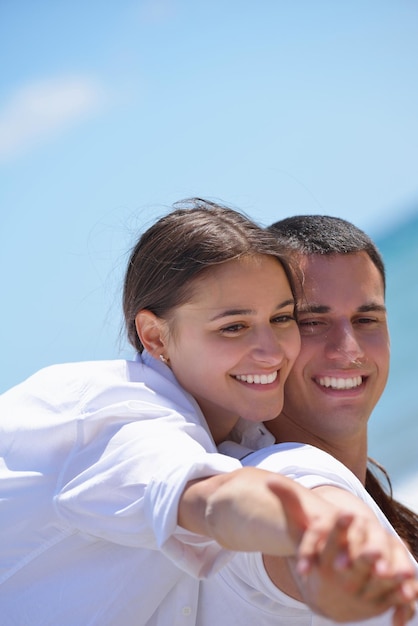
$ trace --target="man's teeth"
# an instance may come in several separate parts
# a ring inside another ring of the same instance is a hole
[[[262,384],[269,384],[275,381],[277,377],[277,371],[269,374],[256,375],[258,374],[241,375],[237,375],[235,378],[238,380],[249,383]]]
[[[327,376],[319,378],[319,385],[329,388],[330,387],[334,389],[351,389],[360,386],[362,383],[362,377],[358,376],[350,378],[344,378],[330,377]]]

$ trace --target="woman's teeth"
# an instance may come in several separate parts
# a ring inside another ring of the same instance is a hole
[[[245,382],[252,384],[252,383],[257,384],[269,384],[275,381],[277,377],[278,372],[276,371],[267,375],[268,374],[257,375],[259,374],[239,375],[235,376],[236,379]]]

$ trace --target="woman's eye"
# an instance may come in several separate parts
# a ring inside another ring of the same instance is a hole
[[[222,333],[234,333],[238,332],[244,328],[244,325],[240,323],[235,323],[237,324],[232,324],[226,327],[221,328],[220,331]]]
[[[295,316],[292,314],[284,314],[274,317],[272,321],[275,323],[281,324],[282,323],[287,323],[293,321],[295,321]]]

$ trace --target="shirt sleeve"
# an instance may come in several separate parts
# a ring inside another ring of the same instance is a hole
[[[90,415],[88,420],[81,420],[78,426],[77,440],[60,476],[55,501],[56,509],[62,521],[69,527],[111,542],[133,547],[160,550],[180,567],[196,575],[206,575],[230,555],[213,541],[181,529],[177,525],[177,514],[180,497],[188,481],[238,469],[242,465],[237,460],[218,454],[210,437],[204,428],[187,416],[174,410],[153,406],[145,407],[143,403],[124,403],[100,409],[97,415]],[[97,422],[109,424],[106,428],[97,428]],[[105,413],[111,413],[111,419],[105,419]]]
[[[284,475],[294,480],[309,489],[325,485],[337,486],[352,492],[362,497],[366,492],[363,486],[357,478],[346,466],[329,454],[310,445],[290,442],[266,447],[251,454],[242,459],[242,464],[257,467]]]

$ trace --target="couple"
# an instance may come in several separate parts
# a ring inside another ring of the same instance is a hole
[[[131,253],[124,285],[124,310],[128,336],[138,352],[136,360],[58,365],[45,369],[0,397],[0,422],[0,604],[5,624],[115,625],[151,625],[234,623],[321,623],[310,609],[339,621],[365,619],[393,610],[398,624],[406,622],[417,594],[416,569],[400,542],[378,523],[363,488],[367,455],[367,419],[386,382],[389,352],[384,303],[384,277],[367,248],[335,250],[331,257],[298,253],[280,234],[264,231],[236,211],[195,199],[188,206],[176,209],[145,232]],[[331,454],[306,446],[264,447],[275,441],[296,441],[316,446]],[[331,237],[338,226],[344,239],[345,223],[331,220]],[[390,624],[389,612],[367,623]],[[352,286],[346,275],[334,277],[341,270],[355,272]],[[215,445],[228,447],[228,455],[217,452]],[[298,325],[294,313],[295,297],[299,302]],[[354,229],[346,234],[349,240],[360,233]]]

